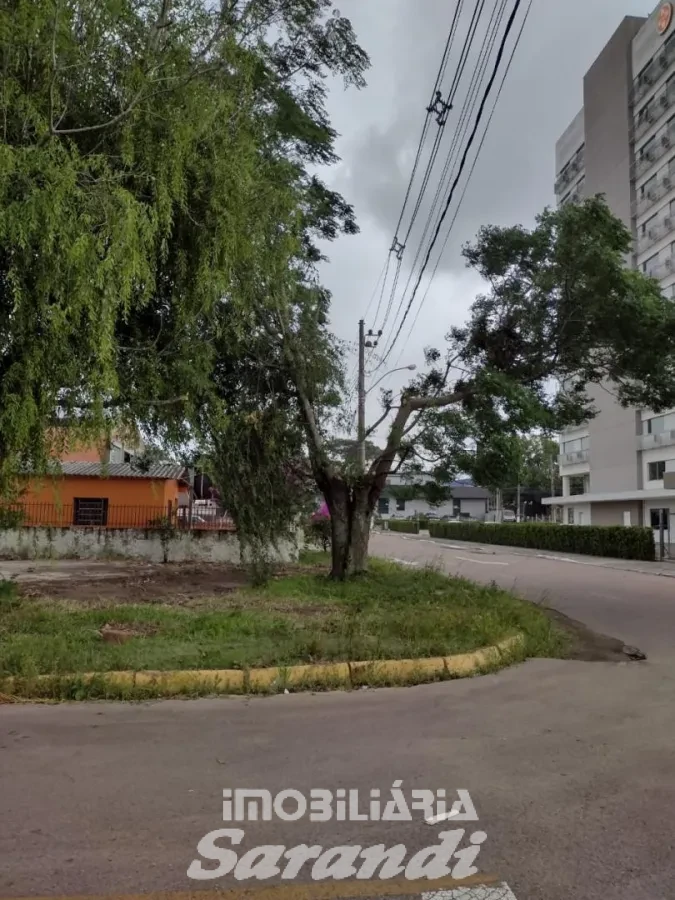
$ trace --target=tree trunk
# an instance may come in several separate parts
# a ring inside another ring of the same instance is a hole
[[[330,577],[336,580],[344,580],[347,576],[349,568],[349,560],[351,525],[351,506],[348,486],[338,479],[333,479],[328,490],[324,490],[324,495],[329,509],[331,520],[331,551],[332,563]]]
[[[322,485],[324,495],[331,517],[331,551],[332,563],[330,576],[336,580],[345,580],[349,574],[359,574],[365,572],[367,567],[371,515],[379,492],[371,482],[363,482],[353,487],[341,478],[333,477]]]
[[[357,488],[351,510],[350,549],[350,572],[354,574],[361,574],[367,570],[368,552],[370,533],[370,522],[372,510],[369,503],[368,486]]]

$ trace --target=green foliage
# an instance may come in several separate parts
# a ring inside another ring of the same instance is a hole
[[[625,261],[633,246],[632,234],[599,197],[541,213],[533,230],[488,226],[480,230],[475,244],[463,250],[468,263],[490,283],[490,292],[476,299],[468,326],[452,332],[462,360],[470,366],[474,387],[492,385],[510,424],[526,431],[535,424],[554,431],[562,424],[578,423],[592,410],[586,386],[611,380],[619,402],[661,408],[675,404],[675,308],[662,294],[658,282],[626,267]],[[477,391],[468,405],[482,420],[495,405]],[[564,386],[556,395],[546,396],[546,379],[555,378]]]
[[[337,438],[327,441],[327,451],[331,458],[340,463],[349,465],[353,465],[357,460],[357,451],[358,443],[355,439]],[[381,448],[371,441],[365,440],[365,452],[366,462],[369,463],[381,453]]]
[[[388,519],[388,527],[390,531],[415,534],[419,534],[420,526],[417,520]]]
[[[598,526],[577,526],[527,523],[471,524],[459,523],[432,523],[429,528],[432,537],[460,540],[607,557],[653,561],[655,557],[655,548],[652,530],[644,527]]]
[[[323,552],[327,552],[330,546],[331,536],[331,526],[330,517],[316,515],[311,518],[309,523],[305,528],[305,537],[307,542],[317,547],[320,547]]]
[[[21,526],[25,518],[25,511],[20,508],[15,508],[3,505],[0,505],[0,528],[12,529]]]
[[[565,650],[561,634],[540,609],[508,592],[428,570],[414,570],[377,560],[368,575],[345,584],[336,584],[323,577],[324,570],[292,572],[271,581],[264,589],[249,589],[213,598],[206,605],[190,607],[161,604],[118,603],[96,608],[19,597],[15,587],[0,583],[0,693],[9,690],[1,681],[6,675],[24,677],[15,687],[35,696],[66,696],[72,699],[109,695],[101,683],[75,685],[77,674],[94,672],[265,667],[350,660],[417,658],[467,652],[496,643],[519,632],[524,635],[526,655],[559,656]],[[109,622],[136,632],[122,645],[101,641],[98,631]],[[31,675],[55,675],[55,681],[31,682]],[[60,693],[67,686],[77,689],[71,694]]]
[[[409,484],[388,486],[388,493],[395,499],[400,500],[411,501],[417,499],[421,499],[425,501],[433,508],[437,507],[452,498],[452,488],[438,483],[434,481],[426,481]]]
[[[0,136],[0,432],[0,478],[3,489],[19,467],[47,468],[47,427],[56,420],[95,436],[116,420],[142,423],[145,434],[176,444],[218,418],[225,404],[216,387],[237,365],[235,393],[246,379],[247,365],[260,375],[257,339],[267,333],[269,309],[282,308],[288,327],[301,331],[304,319],[325,320],[327,299],[316,284],[312,266],[321,258],[313,240],[355,230],[351,208],[309,171],[309,165],[334,161],[334,134],[325,114],[326,76],[339,74],[347,84],[360,86],[369,60],[355,41],[350,22],[333,9],[331,0],[244,0],[233,4],[206,0],[168,0],[164,2],[13,0],[0,11],[0,50],[3,58],[2,129]]]

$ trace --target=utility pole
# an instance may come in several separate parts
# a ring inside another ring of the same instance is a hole
[[[357,434],[357,460],[360,473],[365,470],[366,453],[365,450],[365,403],[366,399],[365,382],[365,324],[363,318],[359,323],[358,372],[358,411]]]
[[[516,521],[519,522],[521,521],[521,485],[519,480],[517,485],[516,508],[517,506],[516,513]]]

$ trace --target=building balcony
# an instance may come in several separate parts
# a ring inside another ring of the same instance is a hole
[[[637,250],[638,254],[642,254],[658,241],[672,231],[675,226],[675,221],[669,216],[664,216],[652,224],[644,235],[640,236],[637,242]]]
[[[664,157],[675,144],[675,125],[667,125],[656,134],[653,143],[650,139],[649,145],[643,152],[639,151],[633,164],[632,169],[635,177],[638,178],[644,174],[658,161]]]
[[[565,192],[569,185],[579,178],[583,171],[584,167],[584,158],[582,153],[574,157],[561,172],[556,180],[554,189],[557,196]]]
[[[650,450],[655,448],[675,445],[675,430],[669,430],[659,433],[643,434],[638,436],[638,446],[640,450]]]
[[[645,213],[667,194],[675,185],[669,174],[665,174],[654,180],[653,184],[635,204],[635,211],[637,215],[641,215]]]
[[[665,279],[674,274],[675,274],[675,256],[671,256],[658,260],[658,262],[646,270],[645,274],[652,278],[660,281]]]
[[[561,207],[571,203],[579,203],[583,198],[583,181],[579,181],[574,187],[571,192],[563,197],[560,202]]]
[[[566,453],[563,453],[558,456],[558,464],[562,467],[588,462],[590,457],[590,451],[588,449]]]
[[[634,102],[637,102],[647,95],[653,87],[667,71],[671,64],[675,59],[675,45],[671,44],[667,44],[662,48],[662,52],[652,60],[652,61],[642,72],[639,77],[635,80],[632,93]]]
[[[665,87],[638,112],[635,122],[634,136],[637,140],[648,131],[655,124],[660,121],[668,110],[672,107],[675,102],[675,90],[671,87]]]

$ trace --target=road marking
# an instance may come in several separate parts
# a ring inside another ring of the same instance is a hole
[[[473,563],[482,565],[503,566],[507,566],[510,564],[506,562],[489,561],[480,560],[469,558],[461,556],[456,556],[455,558]]]
[[[438,823],[438,822],[447,820],[459,814],[460,810],[458,809],[452,809],[447,812],[442,813],[426,818],[425,821],[427,824],[432,825]]]
[[[89,896],[62,895],[49,897],[11,898],[6,900],[335,900],[360,897],[366,898],[412,896],[437,899],[438,895],[451,900],[516,900],[511,893],[493,894],[486,893],[494,885],[501,884],[495,875],[476,875],[459,880],[447,876],[436,879],[397,880],[380,880],[275,884],[262,886],[242,885],[233,889],[172,892],[154,892],[130,894],[112,894]],[[442,890],[427,891],[431,883]],[[478,894],[466,892],[478,889]]]
[[[506,883],[502,882],[503,883],[491,886],[482,886],[435,891],[422,892],[421,896],[422,900],[518,900]]]

